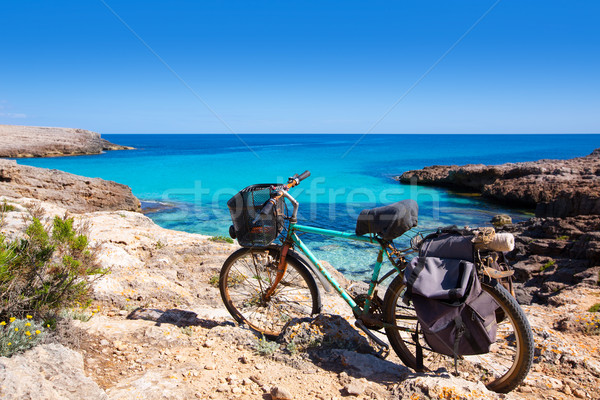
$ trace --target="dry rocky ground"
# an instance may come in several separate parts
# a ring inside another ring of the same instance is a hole
[[[547,399],[600,398],[600,357],[598,336],[586,334],[585,319],[595,315],[586,311],[590,305],[600,302],[600,288],[583,281],[557,293],[551,305],[530,304],[524,307],[534,331],[536,356],[533,368],[524,385],[508,395],[499,395],[488,391],[482,384],[445,373],[419,375],[404,367],[393,354],[386,360],[347,348],[359,348],[367,342],[348,323],[352,321],[348,308],[336,297],[324,296],[324,314],[301,328],[327,335],[335,332],[337,339],[331,346],[296,352],[288,346],[262,342],[247,329],[235,326],[222,305],[217,287],[212,284],[225,258],[235,249],[234,245],[212,241],[209,237],[162,229],[142,214],[125,211],[103,211],[74,215],[79,222],[88,224],[89,236],[98,248],[100,261],[113,271],[96,284],[92,309],[100,309],[86,322],[75,320],[59,329],[60,338],[9,359],[0,357],[0,397],[4,399],[262,399],[339,399],[347,397],[361,399],[500,399]],[[10,236],[21,230],[27,216],[25,205],[35,202],[43,207],[47,216],[65,214],[65,208],[48,203],[20,198],[7,200],[17,208],[5,215],[2,232]]]

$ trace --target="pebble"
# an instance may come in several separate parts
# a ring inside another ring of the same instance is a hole
[[[231,390],[233,394],[239,394],[243,391],[238,387],[235,387]]]
[[[363,382],[362,382],[358,380],[354,380],[354,381],[347,385],[344,388],[349,396],[359,396],[364,393],[366,388]]]
[[[571,389],[568,385],[564,385],[562,389],[562,392],[567,395],[570,396],[572,394],[572,390]]]
[[[248,378],[244,378],[242,381],[242,385],[245,386],[249,386],[253,382],[252,380]]]
[[[585,398],[586,396],[586,392],[579,388],[577,388],[573,390],[573,394],[578,398]]]
[[[532,393],[533,391],[533,389],[529,386],[520,386],[518,389],[519,392],[526,393]]]
[[[291,400],[293,399],[291,394],[288,389],[282,386],[275,386],[271,388],[270,392],[272,400]]]
[[[100,342],[100,345],[105,346],[107,346],[111,343],[108,340],[104,339],[103,338]]]
[[[265,365],[263,364],[259,364],[261,363],[255,365],[255,369],[259,370],[263,370],[265,369]]]
[[[259,376],[254,375],[252,377],[251,375],[249,379],[254,382],[258,385],[262,387],[264,385],[262,381]]]
[[[219,386],[216,390],[216,391],[221,393],[223,392],[227,392],[229,389],[229,387],[225,384],[223,384]]]
[[[204,369],[209,370],[214,370],[216,369],[216,365],[211,363],[212,364],[206,364],[204,367]]]

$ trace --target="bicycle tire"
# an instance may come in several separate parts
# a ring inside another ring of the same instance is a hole
[[[224,263],[220,273],[219,286],[222,299],[229,313],[239,324],[246,324],[252,329],[268,337],[273,338],[279,336],[284,326],[294,318],[300,318],[309,317],[320,312],[321,305],[320,296],[317,285],[313,276],[303,264],[290,253],[286,256],[287,266],[286,273],[277,287],[275,292],[268,301],[264,301],[264,296],[277,272],[277,266],[280,252],[279,248],[273,247],[265,249],[242,248],[231,254]]]
[[[490,353],[474,356],[465,356],[460,359],[458,364],[460,370],[474,375],[479,380],[483,381],[488,389],[500,393],[507,393],[514,389],[525,379],[533,362],[534,344],[531,328],[523,311],[516,301],[502,285],[495,281],[482,282],[482,289],[491,295],[501,308],[502,313],[497,312],[498,328],[497,341],[490,349]],[[418,339],[423,348],[423,359],[424,369],[418,371],[415,353],[416,347],[410,332],[404,332],[396,328],[388,327],[385,331],[393,349],[405,365],[420,372],[433,371],[441,367],[450,370],[454,370],[454,358],[437,353],[427,348],[427,344],[421,332]],[[413,308],[403,303],[402,298],[406,287],[402,275],[398,275],[391,283],[386,292],[384,300],[384,317],[386,321],[400,327],[407,328],[414,332],[417,328],[416,314]]]

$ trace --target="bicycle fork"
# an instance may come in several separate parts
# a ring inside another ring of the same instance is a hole
[[[264,301],[269,301],[271,297],[274,293],[278,285],[281,281],[287,270],[287,265],[286,258],[290,245],[286,243],[282,248],[280,259],[277,270],[277,273],[274,280],[271,285],[271,286],[267,291],[264,296]]]

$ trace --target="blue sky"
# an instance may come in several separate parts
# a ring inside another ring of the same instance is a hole
[[[600,133],[600,3],[593,1],[350,1],[219,1],[7,0],[0,2],[0,124],[78,127],[106,133],[287,133],[366,133]],[[123,21],[149,46],[147,47],[124,25]]]

